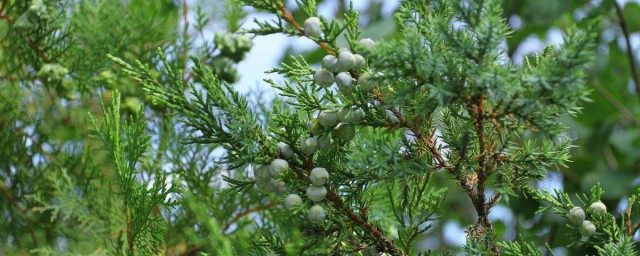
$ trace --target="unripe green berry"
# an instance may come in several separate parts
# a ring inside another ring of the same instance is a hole
[[[305,20],[304,24],[304,28],[305,36],[310,37],[318,37],[322,34],[321,23],[320,19],[316,17],[310,17]]]
[[[339,71],[339,67],[338,58],[332,55],[326,55],[322,60],[322,66],[327,70],[333,72],[337,72]]]
[[[282,159],[275,159],[271,162],[270,169],[270,173],[271,177],[278,177],[278,176],[281,172],[285,172],[289,169],[289,165],[287,161]]]
[[[337,114],[338,122],[342,123],[346,122],[351,114],[352,110],[352,108],[347,106],[347,107],[342,108]]]
[[[348,121],[353,124],[355,124],[359,123],[363,120],[365,115],[364,110],[360,109],[362,108],[356,108],[349,117]]]
[[[43,18],[47,16],[47,10],[46,6],[43,1],[44,0],[32,0],[31,4],[29,7],[28,11],[38,16]]]
[[[320,149],[325,149],[330,146],[330,145],[332,142],[332,140],[329,135],[325,135],[321,136],[317,139],[318,143],[319,150]]]
[[[348,72],[341,72],[335,77],[335,81],[341,93],[348,95],[352,93],[353,89],[352,85],[353,79],[351,76]]]
[[[214,39],[214,44],[215,42],[217,48],[220,49],[222,55],[227,56],[225,57],[230,57],[235,54],[237,50],[235,41],[230,33],[216,33]]]
[[[285,206],[288,208],[293,208],[294,206],[301,205],[302,203],[302,199],[299,195],[295,194],[290,194],[286,197],[285,202]]]
[[[335,114],[330,112],[322,111],[319,115],[318,117],[318,121],[323,127],[328,128],[332,128],[338,123],[337,118]]]
[[[585,219],[585,213],[583,209],[579,207],[575,207],[571,209],[568,214],[567,217],[570,223],[574,225],[581,225]]]
[[[358,54],[354,54],[355,62],[355,66],[353,67],[357,70],[361,70],[365,68],[366,68],[366,60],[362,55]]]
[[[139,98],[135,97],[125,97],[123,107],[128,110],[132,112],[135,112],[140,110],[143,105],[142,101]]]
[[[309,220],[314,223],[321,223],[325,220],[326,216],[326,213],[323,207],[319,205],[315,205],[310,208],[308,215]]]
[[[321,69],[316,72],[316,73],[314,78],[316,83],[317,84],[324,88],[327,88],[333,84],[335,79],[333,73],[325,69]]]
[[[370,50],[374,45],[375,47],[375,41],[369,38],[364,38],[359,41],[359,42],[361,45]]]
[[[352,107],[345,107],[340,111],[338,113],[338,120],[340,123],[344,123],[355,124],[360,123],[364,117],[364,112],[361,108],[355,109],[350,108]]]
[[[310,155],[316,152],[318,148],[318,143],[316,139],[312,137],[308,137],[310,138],[306,138],[301,141],[301,145],[300,147],[302,152],[308,155]]]
[[[322,134],[323,130],[323,128],[318,119],[312,119],[314,120],[310,120],[307,125],[309,130],[310,134],[314,135],[318,135]]]
[[[293,158],[294,154],[294,153],[292,149],[289,145],[284,142],[279,142],[278,145],[278,147],[282,156],[289,159]]]
[[[250,49],[253,45],[253,43],[251,37],[244,35],[242,35],[235,38],[235,44],[238,50],[245,51],[250,50]]]
[[[306,190],[306,194],[309,199],[314,202],[319,202],[325,199],[325,198],[327,194],[327,189],[323,186],[311,186]]]
[[[590,221],[586,220],[584,221],[583,221],[579,228],[579,232],[580,234],[583,238],[588,238],[592,236],[596,231],[596,226]]]
[[[332,133],[334,136],[344,141],[348,141],[352,140],[355,136],[355,127],[352,125],[344,123],[339,123],[334,129]]]
[[[318,167],[312,169],[309,176],[310,179],[312,184],[316,186],[321,186],[325,184],[328,180],[329,179],[329,175],[328,171],[324,168]]]
[[[339,64],[341,68],[341,69],[346,71],[352,69],[356,66],[356,57],[351,53],[346,51],[342,51],[344,52],[339,53],[338,60],[339,58]]]
[[[264,165],[257,165],[253,167],[254,175],[254,176],[256,180],[266,180],[270,178],[271,177],[270,172],[270,166]]]
[[[600,215],[606,213],[607,211],[606,205],[605,205],[600,201],[596,201],[590,205],[589,210],[592,214],[596,215]]]
[[[47,63],[42,66],[38,72],[37,75],[41,78],[51,82],[57,82],[62,80],[68,73],[68,69],[61,65],[56,63]]]

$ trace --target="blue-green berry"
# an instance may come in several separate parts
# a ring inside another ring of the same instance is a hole
[[[289,145],[284,142],[279,142],[278,145],[278,147],[282,156],[289,159],[293,158],[294,154],[294,153],[292,149]]]
[[[287,161],[282,159],[275,159],[271,162],[270,169],[270,175],[275,178],[276,177],[278,177],[281,172],[285,172],[289,169],[289,165]]]
[[[318,137],[317,142],[318,140],[318,145],[319,149],[325,149],[329,147],[332,142],[332,141],[331,137],[327,134],[328,135],[325,135]]]
[[[350,52],[344,51],[339,53],[338,58],[341,69],[346,71],[355,68],[356,64],[356,57]]]
[[[315,186],[320,186],[325,185],[329,178],[329,174],[328,172],[325,168],[317,167],[312,169],[309,176],[311,183]]]
[[[316,17],[310,17],[305,20],[304,24],[304,28],[305,36],[310,37],[318,37],[322,34],[321,23],[320,19]]]
[[[596,231],[596,226],[590,221],[586,220],[582,222],[579,228],[579,232],[583,239],[591,237]]]
[[[571,209],[568,214],[567,217],[570,223],[574,225],[581,225],[582,223],[585,219],[585,213],[583,209],[579,207],[575,207]]]
[[[309,220],[314,223],[321,223],[325,220],[326,216],[326,213],[323,207],[319,205],[315,205],[310,208],[308,215]]]
[[[312,155],[313,154],[317,151],[318,147],[318,143],[316,139],[312,137],[308,137],[310,138],[306,138],[301,141],[301,145],[300,147],[302,152],[308,155]]]
[[[323,111],[319,114],[318,118],[319,124],[326,128],[333,128],[337,123],[337,116],[333,113],[325,111]]]
[[[590,205],[589,210],[592,214],[596,215],[600,215],[606,213],[607,211],[606,205],[605,205],[600,201],[596,201]]]
[[[253,167],[254,175],[254,176],[256,180],[266,180],[270,178],[271,176],[270,170],[270,166],[264,165],[257,165]]]
[[[366,60],[362,55],[358,54],[354,54],[355,62],[355,66],[353,67],[357,70],[361,70],[365,68],[366,68]]]
[[[361,45],[370,50],[372,48],[375,46],[375,41],[369,38],[364,38],[359,41],[359,42]]]
[[[333,72],[338,72],[340,68],[339,66],[338,59],[338,58],[332,55],[326,55],[322,60],[322,66],[327,70]]]
[[[341,72],[335,77],[335,81],[341,93],[348,95],[352,93],[353,89],[352,85],[353,81],[353,79],[349,73],[347,72]]]
[[[285,206],[288,208],[292,208],[298,205],[301,205],[302,203],[302,199],[299,195],[295,194],[290,194],[286,197],[285,202]]]
[[[306,190],[306,194],[309,199],[314,202],[319,202],[325,199],[325,198],[327,194],[327,189],[323,186],[311,186]]]
[[[316,84],[317,84],[324,88],[327,88],[333,84],[335,79],[333,73],[325,69],[321,69],[316,72],[316,73],[314,77]]]
[[[281,194],[285,192],[286,190],[285,182],[283,181],[278,181],[276,182],[275,182],[273,190],[276,194]]]

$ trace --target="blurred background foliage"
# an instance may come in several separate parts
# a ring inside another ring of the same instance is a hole
[[[219,174],[227,174],[223,167],[210,165],[215,147],[189,146],[179,143],[185,131],[167,129],[175,124],[175,120],[167,109],[154,103],[136,82],[121,74],[107,54],[140,61],[149,66],[162,67],[156,48],[165,48],[171,65],[185,68],[192,65],[187,55],[197,56],[231,84],[250,70],[237,70],[236,66],[249,51],[243,38],[224,33],[238,31],[245,18],[256,15],[255,10],[243,10],[227,2],[208,0],[184,2],[180,1],[110,0],[80,1],[44,0],[48,9],[32,10],[32,3],[43,1],[3,0],[0,10],[0,190],[0,251],[8,255],[23,255],[40,246],[42,254],[53,254],[71,251],[83,254],[102,254],[122,241],[121,223],[113,223],[109,216],[122,214],[113,184],[102,182],[113,177],[115,170],[99,144],[88,136],[87,111],[100,118],[101,114],[99,95],[108,103],[115,89],[122,91],[123,111],[131,112],[144,104],[147,108],[148,128],[152,136],[153,153],[142,164],[149,176],[164,169],[188,173],[186,183],[190,193],[185,193],[176,212],[166,213],[165,253],[169,255],[189,255],[201,251],[213,252],[227,248],[231,240],[237,248],[248,248],[256,228],[249,219],[235,219],[242,211],[255,205],[254,196],[238,194],[232,200],[218,196],[223,186]],[[625,208],[627,196],[638,188],[640,164],[640,80],[635,79],[640,45],[640,4],[634,1],[538,0],[503,0],[504,18],[515,31],[505,44],[505,54],[516,63],[522,63],[525,56],[541,51],[546,44],[561,43],[560,32],[570,25],[601,17],[599,54],[589,74],[592,101],[584,104],[582,113],[564,118],[576,143],[569,167],[550,171],[548,179],[537,184],[544,189],[559,188],[571,193],[583,193],[599,182],[604,189],[603,202],[618,215]],[[561,218],[552,214],[534,214],[541,204],[522,197],[509,197],[493,210],[492,217],[499,236],[509,240],[516,239],[521,230],[529,230],[527,240],[542,244],[546,242],[560,254],[569,242]],[[436,175],[436,186],[450,187],[448,196],[439,212],[448,218],[428,231],[418,249],[453,248],[464,242],[464,228],[475,219],[467,198],[446,175]],[[353,0],[363,6],[360,17],[365,36],[381,41],[398,35],[386,0]],[[283,48],[282,62],[291,54],[301,54],[317,65],[325,54],[321,49],[308,50],[295,47],[296,40],[292,43],[267,47]],[[332,17],[341,17],[348,5],[346,0],[318,1]],[[58,201],[66,193],[93,201],[95,205]],[[296,20],[304,21],[304,14],[289,0],[288,6]],[[262,97],[257,91],[252,106],[260,112]],[[39,208],[52,202],[59,208],[45,209]],[[593,251],[572,251],[570,255],[584,255]],[[140,180],[151,179],[141,174]]]

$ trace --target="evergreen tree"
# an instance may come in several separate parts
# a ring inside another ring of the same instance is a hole
[[[403,0],[392,17],[396,30],[390,37],[375,41],[364,36],[361,14],[350,5],[332,17],[321,17],[315,0],[300,0],[294,8],[279,0],[247,0],[208,4],[183,2],[130,0],[126,1],[3,0],[0,4],[0,128],[1,249],[5,254],[85,255],[419,255],[464,253],[471,255],[546,255],[559,245],[574,251],[610,255],[637,255],[638,210],[635,206],[638,190],[618,195],[628,203],[617,213],[602,202],[605,190],[598,184],[582,193],[540,190],[535,184],[553,171],[568,168],[575,139],[564,120],[581,114],[581,106],[589,99],[589,83],[600,35],[608,23],[597,16],[566,26],[562,44],[549,46],[515,65],[509,45],[515,34],[503,18],[511,6],[496,0]],[[234,85],[240,78],[234,64],[243,60],[255,41],[273,33],[315,42],[318,50],[306,56],[288,56],[269,72],[282,78],[263,80],[279,94],[272,102],[240,93]],[[522,218],[554,227],[560,222],[568,241],[536,238],[536,231],[522,229],[515,240],[505,238],[506,230],[489,215],[499,205],[518,213],[522,204],[540,204],[535,215]],[[419,244],[438,236],[444,222],[458,220],[466,227],[466,243],[462,248],[446,245],[423,247]],[[269,13],[273,20],[256,20],[252,29],[240,29],[246,15],[244,5]],[[227,31],[206,35],[213,18],[225,20]],[[224,9],[224,15],[212,17],[204,12],[206,8]],[[602,5],[602,9],[621,12],[619,5]],[[462,212],[471,213],[472,218],[461,218]]]

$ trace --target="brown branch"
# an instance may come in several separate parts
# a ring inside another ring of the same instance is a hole
[[[134,243],[133,239],[131,219],[130,212],[130,207],[128,206],[126,206],[126,227],[127,237],[129,249],[129,255],[133,256],[134,254]]]
[[[625,40],[627,48],[627,54],[629,58],[630,67],[632,76],[634,83],[636,92],[640,97],[640,76],[637,69],[636,61],[630,40],[630,34],[627,22],[624,15],[622,8],[617,2],[618,1],[613,1],[615,6],[616,12],[618,16],[619,20],[619,24],[622,30]]]
[[[33,226],[31,225],[31,221],[26,210],[20,206],[20,204],[18,201],[12,194],[5,185],[3,181],[0,181],[0,188],[3,192],[9,201],[11,201],[14,206],[23,216],[25,218],[27,230],[28,230],[32,239],[34,243],[35,247],[39,247],[39,244],[37,239],[35,233]]]
[[[29,34],[28,31],[25,31],[24,34],[27,39],[29,43],[43,60],[46,64],[47,63],[51,61],[44,51],[39,43],[34,40]],[[3,0],[2,5],[0,9],[0,19],[4,19],[8,21],[9,24],[12,24],[16,21],[13,18],[1,12],[4,10],[6,4],[6,0]]]
[[[633,236],[633,230],[631,220],[631,207],[628,207],[625,211],[623,215],[624,221],[625,219],[625,223],[627,234],[627,235],[632,236]]]
[[[485,188],[485,183],[492,171],[487,165],[487,158],[489,154],[485,132],[485,96],[479,96],[481,97],[473,102],[469,102],[467,109],[470,114],[475,117],[474,124],[480,148],[479,168],[476,172],[478,176],[478,180],[477,184],[472,192],[468,193],[472,201],[478,215],[478,222],[485,230],[485,235],[493,235],[494,231],[491,223],[488,217],[489,207],[491,203],[486,203]],[[494,255],[499,255],[499,249],[494,239],[485,236],[485,242]],[[495,200],[499,199],[495,196]]]
[[[27,38],[29,42],[37,53],[43,60],[45,63],[49,63],[50,61],[49,57],[46,54],[39,43],[34,40],[31,37],[28,33],[28,32],[25,31],[24,33]]]
[[[229,229],[231,225],[243,217],[251,213],[271,208],[277,205],[276,204],[275,202],[271,202],[267,204],[255,206],[245,210],[234,217],[225,224],[223,228],[223,233],[225,233]]]

